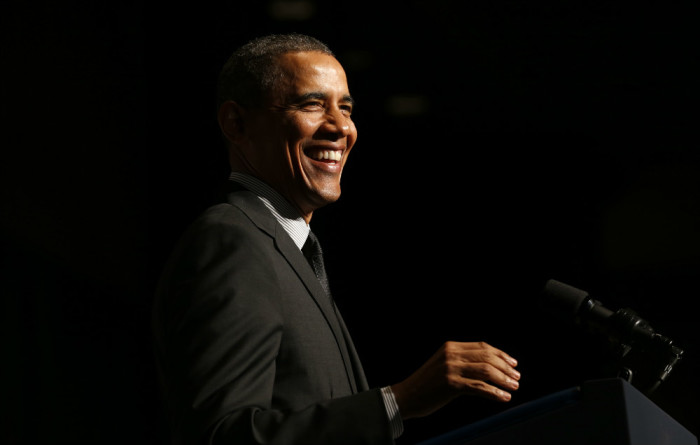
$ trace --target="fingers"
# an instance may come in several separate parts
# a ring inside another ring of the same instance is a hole
[[[467,342],[463,343],[457,342],[447,342],[446,345],[453,348],[467,352],[468,351],[479,352],[485,354],[489,354],[502,360],[510,367],[514,367],[518,364],[517,360],[512,357],[501,350],[496,348],[485,342]]]
[[[506,353],[483,342],[468,343],[456,342],[446,342],[431,358],[405,380],[391,387],[403,418],[421,417],[430,414],[460,395],[471,395],[503,402],[511,401],[511,392],[517,390],[519,386],[520,374],[515,368],[519,362]]]
[[[504,377],[499,381],[499,377],[489,377],[481,379],[463,377],[461,381],[462,387],[460,391],[462,394],[476,396],[498,401],[507,402],[511,400],[512,396],[511,392],[516,391],[519,387],[519,382],[508,377]]]
[[[509,401],[511,397],[510,391],[516,391],[519,387],[520,373],[516,370],[517,360],[502,351],[483,342],[470,343],[448,342],[444,345],[445,359],[452,386],[464,394],[474,395],[500,401]]]

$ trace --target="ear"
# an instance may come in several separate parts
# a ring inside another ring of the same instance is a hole
[[[220,107],[218,111],[218,122],[223,135],[229,142],[234,142],[238,140],[243,136],[244,130],[244,119],[246,114],[246,110],[233,101],[225,101]]]

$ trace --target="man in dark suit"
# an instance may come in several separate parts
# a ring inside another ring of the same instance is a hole
[[[514,359],[488,344],[447,342],[426,364],[404,381],[390,387],[370,389],[343,320],[331,298],[318,248],[309,252],[316,239],[309,226],[314,210],[339,199],[341,172],[358,135],[351,118],[353,103],[343,68],[324,44],[310,37],[296,34],[258,38],[235,52],[220,73],[218,122],[227,143],[232,172],[226,200],[208,209],[185,233],[164,270],[154,309],[154,331],[158,363],[170,419],[173,443],[390,444],[402,432],[404,419],[430,414],[459,395],[470,394],[507,402],[519,383]]]

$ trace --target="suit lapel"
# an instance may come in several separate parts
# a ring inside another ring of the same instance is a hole
[[[280,235],[275,237],[276,246],[303,282],[312,297],[323,314],[332,331],[339,349],[341,353],[350,385],[354,394],[358,391],[354,368],[354,357],[349,350],[350,340],[335,307],[319,281],[305,257],[284,230],[278,224]]]
[[[246,190],[241,191],[234,191],[228,194],[228,202],[242,210],[259,228],[273,238],[276,248],[294,270],[319,308],[327,322],[334,336],[342,357],[350,385],[355,394],[358,390],[358,383],[362,390],[367,386],[360,362],[343,321],[319,281],[303,254],[290,237],[256,195]]]

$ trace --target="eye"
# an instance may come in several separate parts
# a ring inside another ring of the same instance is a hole
[[[316,111],[324,108],[324,106],[322,102],[318,101],[309,101],[301,104],[300,108],[305,111]]]
[[[351,115],[353,110],[353,106],[349,104],[344,104],[339,107],[342,112],[347,115]]]

